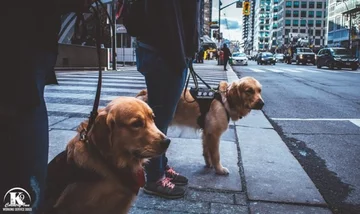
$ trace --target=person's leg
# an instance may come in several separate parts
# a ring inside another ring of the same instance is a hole
[[[228,60],[227,58],[226,58],[224,58],[224,69],[225,71],[227,66]]]
[[[160,130],[165,134],[172,119],[176,109],[177,104],[185,84],[187,73],[187,68],[182,72],[175,72],[162,58],[159,54],[155,52],[142,47],[137,47],[137,62],[138,70],[144,75],[147,87],[148,95],[148,104],[153,109],[155,116],[155,123]],[[156,158],[152,158],[145,167],[147,182],[155,182],[164,177],[165,173],[165,168],[167,164],[167,159],[165,154]]]
[[[45,183],[47,168],[49,139],[48,130],[48,116],[43,94],[44,94],[45,79],[46,73],[55,66],[56,54],[39,52],[34,54],[34,66],[28,70],[34,73],[33,79],[36,83],[40,99],[40,103],[37,107],[20,109],[15,116],[10,116],[5,120],[6,124],[0,122],[1,129],[6,127],[6,132],[2,133],[0,138],[6,141],[2,142],[1,149],[5,153],[4,161],[8,156],[7,162],[1,161],[2,169],[5,173],[3,178],[4,180],[2,191],[7,191],[13,188],[18,187],[23,189],[29,193],[31,197],[31,201],[25,197],[24,202],[31,203],[32,213],[37,213],[42,205],[44,197]],[[9,194],[4,202],[10,202],[10,196]]]

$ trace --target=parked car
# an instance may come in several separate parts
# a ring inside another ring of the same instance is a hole
[[[232,55],[232,65],[248,65],[248,58],[245,53],[235,52]]]
[[[359,66],[357,58],[353,56],[349,50],[345,48],[335,47],[331,48],[324,48],[319,51],[317,55],[317,68],[321,68],[322,66],[326,66],[330,68],[330,69],[334,69],[335,67],[339,69],[346,68],[350,68],[353,70],[357,70]]]
[[[275,65],[276,63],[276,62],[275,58],[273,54],[269,52],[262,52],[261,54],[260,52],[257,58],[257,64],[263,65],[264,64],[271,64]]]
[[[276,53],[278,54],[274,54],[274,55],[276,62],[284,62],[284,54],[280,53]]]

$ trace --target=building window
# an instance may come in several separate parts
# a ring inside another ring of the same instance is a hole
[[[334,29],[334,22],[331,20],[329,20],[329,32],[333,31]]]
[[[302,26],[306,26],[306,20],[301,20],[300,25]]]
[[[308,20],[308,26],[313,27],[314,25],[314,20]]]
[[[295,10],[294,12],[293,10],[293,17],[299,17],[299,11]],[[290,11],[290,13],[291,13],[291,12]]]
[[[306,11],[301,11],[301,17],[306,17]]]
[[[291,8],[292,6],[292,2],[290,1],[286,1],[286,8]]]
[[[294,1],[293,4],[294,9],[295,8],[299,8],[299,1]]]
[[[291,20],[285,20],[285,26],[290,26],[291,24]]]
[[[301,8],[307,8],[307,2],[306,1],[302,1],[301,4]]]
[[[315,39],[315,45],[320,45],[320,39]]]
[[[300,33],[305,33],[307,31],[304,29],[300,29]]]
[[[294,33],[298,33],[298,29],[293,29],[292,32]]]
[[[299,24],[298,20],[293,20],[293,26],[298,26]]]
[[[321,30],[316,30],[315,32],[315,36],[321,36]]]
[[[287,17],[291,17],[291,11],[290,10],[286,10],[285,15]]]
[[[322,18],[322,11],[316,11],[316,18]]]
[[[322,9],[322,2],[317,2],[316,4],[316,8]]]
[[[289,35],[290,31],[290,29],[285,29],[285,35]]]
[[[316,27],[321,27],[321,20],[316,20]]]
[[[315,3],[313,2],[309,2],[309,8],[314,8],[315,7]]]
[[[314,16],[314,11],[309,11],[308,13],[308,17],[313,18]]]

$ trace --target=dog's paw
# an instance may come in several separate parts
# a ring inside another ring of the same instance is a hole
[[[223,167],[219,170],[216,170],[216,174],[221,175],[228,175],[229,174],[229,170],[225,167]]]

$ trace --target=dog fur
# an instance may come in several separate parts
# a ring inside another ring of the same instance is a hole
[[[66,148],[66,156],[59,155],[50,162],[48,168],[47,188],[45,196],[47,213],[56,214],[100,214],[112,214],[127,213],[137,194],[129,184],[136,184],[137,172],[143,172],[142,164],[150,158],[160,155],[165,152],[170,142],[160,130],[154,124],[154,116],[150,107],[144,102],[138,99],[131,97],[119,97],[108,104],[104,109],[100,110],[93,127],[88,133],[88,141],[80,141],[80,131],[87,126],[87,121],[83,122],[79,127],[77,136],[72,139],[68,144]],[[123,183],[125,177],[129,182]]]
[[[219,145],[221,136],[228,128],[229,123],[227,115],[229,115],[231,120],[236,121],[249,114],[252,109],[261,110],[264,104],[261,94],[262,85],[254,78],[252,77],[244,77],[231,83],[220,81],[219,88],[223,104],[215,99],[211,103],[210,108],[205,118],[205,125],[202,132],[203,148],[203,154],[205,162],[205,166],[210,168],[214,167],[217,174],[224,175],[229,174],[229,170],[221,165],[220,158]],[[196,129],[200,129],[197,120],[201,114],[199,106],[197,102],[188,102],[194,100],[189,91],[185,90],[185,95],[182,94],[177,106],[177,108],[173,119],[171,125],[175,125],[191,127]],[[147,90],[141,90],[136,97],[146,102],[148,101]]]

